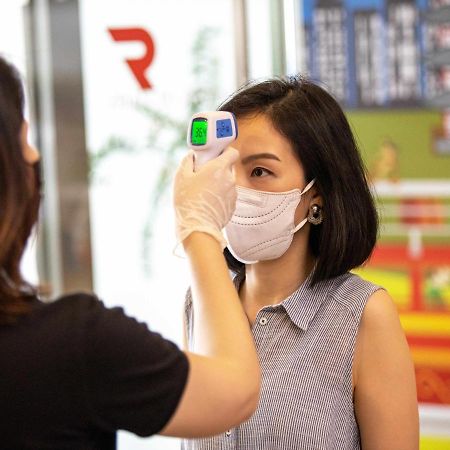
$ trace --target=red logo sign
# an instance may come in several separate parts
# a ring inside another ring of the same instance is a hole
[[[145,53],[141,58],[135,59],[127,59],[125,60],[140,85],[143,89],[151,89],[152,85],[145,74],[146,71],[153,61],[155,50],[154,42],[152,37],[149,32],[142,28],[109,28],[108,31],[112,37],[116,42],[135,42],[133,41],[141,42],[145,47]]]

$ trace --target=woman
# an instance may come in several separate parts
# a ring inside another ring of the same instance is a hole
[[[37,218],[40,197],[39,188],[38,152],[28,144],[26,123],[23,116],[23,89],[16,70],[0,57],[0,394],[1,416],[0,424],[1,448],[12,450],[114,449],[117,429],[128,430],[142,436],[156,434],[190,437],[211,435],[225,430],[248,418],[257,406],[260,377],[258,361],[245,316],[230,278],[223,254],[221,229],[228,221],[234,209],[236,197],[235,184],[230,170],[238,155],[232,148],[196,173],[193,172],[193,155],[186,157],[176,177],[174,191],[178,240],[183,243],[194,276],[194,303],[201,317],[196,326],[203,345],[197,354],[181,352],[175,345],[123,313],[121,309],[108,309],[92,294],[72,294],[50,304],[40,302],[34,288],[23,279],[19,268],[23,251]],[[223,321],[235,324],[231,330]]]
[[[367,261],[375,244],[377,235],[377,216],[359,153],[347,120],[337,102],[320,87],[299,77],[271,80],[245,86],[225,102],[220,109],[233,112],[237,119],[239,135],[233,146],[240,152],[240,159],[234,166],[238,195],[236,211],[225,229],[228,245],[226,254],[229,266],[235,273],[234,282],[250,324],[262,367],[262,390],[258,409],[248,422],[215,437],[184,442],[184,449],[284,449],[319,450],[330,449],[413,450],[418,448],[418,417],[413,367],[394,304],[386,291],[348,272]],[[197,311],[188,292],[186,308],[187,336],[191,350],[195,348]]]

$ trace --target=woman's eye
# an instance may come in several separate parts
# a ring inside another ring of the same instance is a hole
[[[252,170],[251,175],[253,177],[263,177],[268,175],[272,173],[268,170],[260,167],[257,167]]]

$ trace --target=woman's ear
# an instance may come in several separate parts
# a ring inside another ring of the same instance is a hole
[[[40,154],[38,150],[29,143],[28,138],[28,122],[24,120],[21,130],[21,137],[22,153],[25,160],[28,164],[32,165],[40,160]]]
[[[314,185],[311,190],[310,205],[310,206],[315,205],[317,205],[322,208],[323,206],[323,202],[322,197],[318,192]]]

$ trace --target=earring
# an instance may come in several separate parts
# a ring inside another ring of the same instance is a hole
[[[323,219],[322,210],[320,206],[316,204],[314,204],[310,206],[309,213],[307,217],[308,222],[309,222],[314,225],[318,225],[318,224],[322,223]]]

